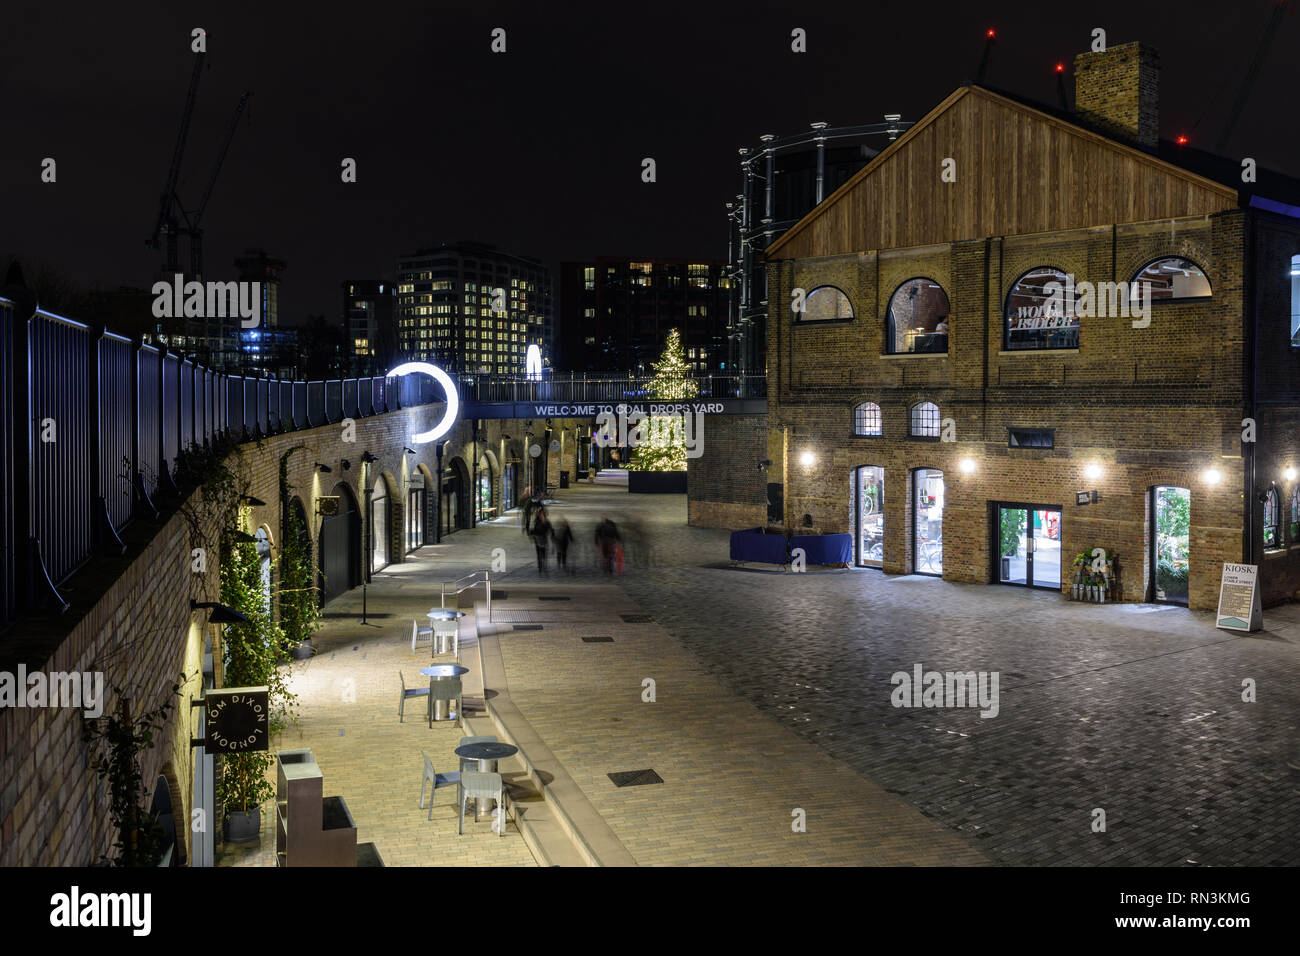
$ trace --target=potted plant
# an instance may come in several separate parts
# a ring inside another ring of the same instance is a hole
[[[1000,546],[999,551],[1001,563],[1001,576],[1004,581],[1011,577],[1010,563],[1012,557],[1018,556],[1020,548],[1020,530],[1025,519],[1025,511],[1004,510],[1001,515],[1000,524]]]
[[[277,667],[284,640],[283,630],[271,619],[261,581],[260,558],[252,541],[227,534],[222,540],[221,602],[247,617],[247,623],[226,625],[223,633],[224,685],[229,687],[268,686],[269,730],[271,736],[283,730],[294,716],[295,696],[288,690],[285,671]],[[220,791],[226,814],[226,839],[232,842],[250,842],[257,839],[261,823],[260,805],[275,793],[268,775],[272,757],[268,750],[224,755]]]

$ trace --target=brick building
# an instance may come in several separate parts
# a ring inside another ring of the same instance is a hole
[[[716,443],[693,477],[691,520],[696,523],[777,522],[789,530],[852,533],[854,563],[894,573],[932,573],[956,581],[1005,583],[1069,590],[1075,555],[1103,547],[1117,555],[1122,598],[1215,607],[1223,561],[1259,563],[1265,603],[1285,600],[1300,588],[1300,182],[1157,138],[1159,61],[1154,49],[1133,43],[1075,59],[1077,111],[1069,113],[977,85],[963,85],[768,248],[768,297],[772,303],[768,354],[768,420],[720,422],[709,438],[740,450],[741,459],[723,465]]]

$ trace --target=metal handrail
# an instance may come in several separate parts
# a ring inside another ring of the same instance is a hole
[[[446,588],[449,583],[454,587],[456,596],[481,584],[485,585],[487,599],[488,621],[492,622],[492,606],[491,573],[490,568],[471,572],[452,582],[443,582],[441,586],[441,608],[445,609]],[[469,578],[474,578],[471,582],[462,586],[461,582]],[[478,580],[480,573],[485,577],[482,581]]]

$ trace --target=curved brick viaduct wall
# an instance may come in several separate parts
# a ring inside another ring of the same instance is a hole
[[[141,762],[149,797],[159,773],[172,781],[173,808],[188,860],[193,763],[189,739],[199,726],[189,704],[199,696],[207,614],[191,612],[189,599],[215,600],[219,592],[217,560],[209,560],[206,575],[192,572],[190,527],[184,516],[174,510],[156,522],[137,521],[124,536],[129,550],[122,559],[89,565],[63,587],[74,608],[57,621],[20,621],[6,640],[5,671],[24,663],[28,671],[105,671],[105,714],[118,707],[110,686],[116,683],[129,689],[134,714],[149,710],[166,700],[173,682],[186,675],[173,715]],[[88,749],[82,741],[83,715],[78,708],[0,708],[0,865],[88,865],[108,853],[115,839],[110,823],[107,791],[88,767]],[[339,481],[348,483],[359,502],[366,501],[360,482],[362,452],[378,455],[370,476],[384,475],[389,491],[390,563],[403,562],[407,479],[418,467],[430,478],[436,463],[433,444],[414,446],[417,456],[404,453],[412,434],[431,428],[442,417],[442,404],[405,409],[355,421],[355,442],[345,442],[341,423],[285,434],[242,445],[236,459],[249,494],[267,503],[251,509],[248,528],[267,527],[278,559],[282,521],[279,476],[280,459],[288,453],[288,481],[305,506],[314,545],[320,526],[314,497],[329,494]],[[518,420],[485,420],[479,428],[478,456],[490,449],[499,467],[510,457],[526,459],[522,438],[531,430],[540,442],[549,426],[541,418],[528,427]],[[577,428],[591,422],[554,419],[549,427],[563,448],[547,458],[548,482],[558,483],[560,470],[576,471]],[[472,423],[461,420],[448,437],[444,468],[458,458],[472,476],[475,447]],[[500,472],[493,472],[493,499],[501,493]],[[518,491],[529,482],[521,460]],[[328,464],[334,472],[320,475],[314,463]]]

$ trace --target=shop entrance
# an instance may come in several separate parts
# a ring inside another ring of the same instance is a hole
[[[855,563],[861,567],[881,568],[883,564],[884,516],[883,510],[884,468],[878,466],[862,466],[853,470],[851,506],[856,527],[855,542]]]
[[[1061,585],[1061,506],[1010,502],[993,503],[994,580],[1001,583],[1060,591]]]
[[[944,504],[944,481],[942,472],[934,469],[916,469],[913,473],[914,495],[914,510],[913,571],[919,574],[942,575],[942,520]]]
[[[1189,575],[1190,489],[1171,486],[1155,486],[1150,489],[1149,564],[1151,570],[1150,593],[1155,602],[1188,605]]]

